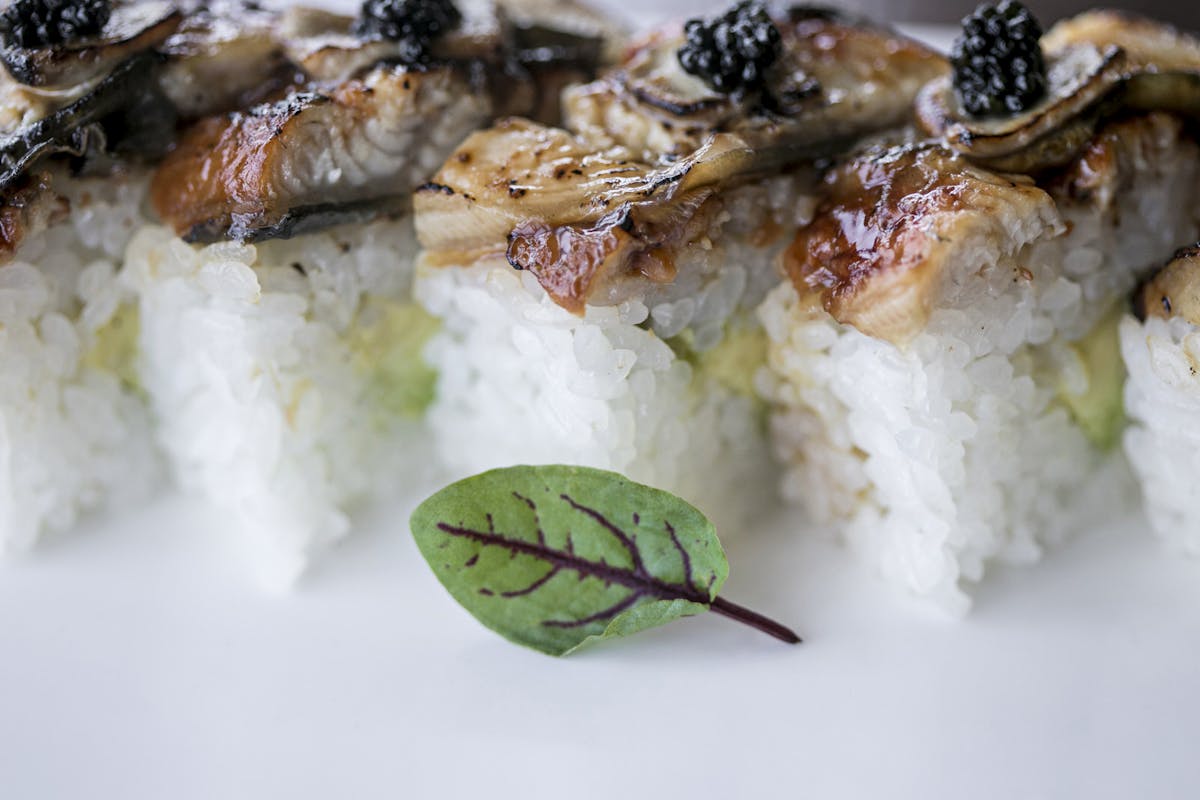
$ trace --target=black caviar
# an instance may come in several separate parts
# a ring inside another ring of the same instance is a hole
[[[6,45],[27,48],[33,48],[62,44],[96,35],[101,31],[111,16],[111,0],[13,0],[0,14],[0,33]]]
[[[679,62],[685,71],[700,78],[712,88],[723,93],[758,90],[765,84],[767,72],[780,55],[781,36],[762,3],[747,0],[737,4],[721,16],[711,19],[691,19],[685,25],[686,42],[678,52]]]
[[[400,43],[402,61],[415,64],[428,62],[431,42],[461,23],[461,14],[451,0],[365,0],[354,28],[355,35],[365,39],[387,39]]]
[[[1027,110],[1037,103],[1046,93],[1046,69],[1040,43],[1042,28],[1030,11],[1016,0],[1004,0],[996,5],[982,5],[962,21],[963,29],[953,46],[950,58],[954,71],[954,86],[963,107],[972,116],[1012,114]]]

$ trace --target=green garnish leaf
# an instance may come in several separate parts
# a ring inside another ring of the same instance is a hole
[[[728,563],[711,523],[694,507],[672,494],[633,482],[616,473],[575,466],[519,466],[490,471],[455,483],[424,501],[412,515],[411,528],[422,554],[451,595],[486,626],[514,642],[554,655],[566,655],[591,640],[627,635],[713,608],[787,641],[799,641],[793,632],[716,596],[728,573]]]

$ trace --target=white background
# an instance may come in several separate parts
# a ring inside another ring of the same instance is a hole
[[[951,621],[879,585],[839,549],[781,523],[727,539],[732,571],[725,595],[793,624],[808,641],[791,648],[712,615],[556,660],[512,646],[480,627],[451,601],[419,558],[405,525],[414,498],[400,498],[364,523],[291,597],[260,595],[211,530],[220,523],[192,501],[171,497],[129,518],[99,522],[0,567],[0,798],[172,798],[704,797],[1195,798],[1200,792],[1200,566],[1167,556],[1134,519],[1070,542],[1035,569],[999,571],[978,591],[976,610],[965,622]]]

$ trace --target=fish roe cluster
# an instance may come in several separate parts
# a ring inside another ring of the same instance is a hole
[[[25,48],[35,48],[66,43],[96,35],[101,31],[111,16],[111,0],[14,0],[0,14],[0,34],[7,45]]]
[[[1046,93],[1046,70],[1040,42],[1043,29],[1030,11],[1016,0],[1004,0],[998,4],[981,6],[963,20],[963,29],[953,46],[950,58],[954,71],[954,86],[964,110],[975,117],[1020,113],[1034,106]]]
[[[685,25],[686,40],[678,53],[679,62],[685,71],[700,78],[712,88],[723,93],[757,90],[765,83],[767,72],[777,59],[781,49],[781,35],[761,2],[739,2],[724,14],[712,19],[691,19]]]
[[[461,14],[451,0],[365,0],[354,28],[355,35],[365,39],[385,39],[397,42],[401,45],[401,56],[404,61],[415,64],[424,63],[429,60],[431,43],[461,22]]]

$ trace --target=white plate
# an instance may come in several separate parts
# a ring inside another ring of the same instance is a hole
[[[259,595],[210,532],[214,520],[189,500],[168,498],[132,517],[97,523],[0,568],[0,798],[187,798],[697,797],[1193,798],[1200,789],[1200,565],[1169,558],[1133,519],[1076,539],[1034,568],[992,573],[969,620],[955,623],[882,587],[839,549],[781,525],[728,539],[732,570],[725,595],[793,624],[808,641],[790,648],[716,617],[697,618],[558,661],[509,645],[473,622],[439,587],[406,534],[410,497],[378,511],[289,598]]]
[[[951,621],[880,586],[838,548],[779,526],[728,539],[732,573],[724,594],[793,624],[808,641],[792,648],[710,614],[556,660],[510,645],[475,623],[439,586],[407,535],[408,501],[380,511],[290,597],[257,594],[209,530],[213,520],[188,500],[169,498],[135,516],[90,527],[0,569],[0,793],[7,798],[197,798],[676,797],[1067,798],[1194,797],[1200,783],[1196,744],[1200,731],[1200,565],[1169,558],[1134,520],[1081,537],[1033,568],[996,572],[978,594],[975,612],[964,622]]]

